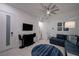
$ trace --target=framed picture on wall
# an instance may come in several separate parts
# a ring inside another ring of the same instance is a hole
[[[65,22],[63,22],[63,31],[69,31],[69,28],[65,28]]]
[[[57,26],[62,26],[62,22],[58,22]]]
[[[62,31],[62,27],[60,26],[58,26],[57,29],[57,31]]]
[[[62,22],[58,22],[57,25],[57,31],[62,31]]]

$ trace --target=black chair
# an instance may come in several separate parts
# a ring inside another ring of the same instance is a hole
[[[79,38],[77,35],[77,40],[76,44],[72,43],[72,41],[66,40],[65,43],[65,51],[71,53],[71,54],[75,54],[75,55],[79,56],[79,40],[78,42]]]
[[[20,47],[18,48],[24,48],[24,41],[19,33],[18,37],[20,41],[21,40],[22,43]]]
[[[22,40],[20,33],[18,36],[19,40]]]

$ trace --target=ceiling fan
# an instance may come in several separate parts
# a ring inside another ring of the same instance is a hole
[[[46,7],[46,5],[41,3],[42,9],[42,11],[44,14],[49,16],[53,14],[56,14],[56,11],[59,11],[59,9],[55,4],[51,3],[49,3]]]

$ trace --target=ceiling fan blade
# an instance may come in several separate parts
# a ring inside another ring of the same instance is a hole
[[[41,5],[43,9],[49,9],[41,3],[40,5]]]
[[[56,14],[53,10],[51,13],[52,14]]]
[[[40,9],[40,13],[42,14],[46,14],[47,12],[47,10],[44,10]]]
[[[53,9],[57,6],[55,5],[54,5],[50,8]]]
[[[48,8],[50,8],[52,4],[51,2],[48,6]]]
[[[42,9],[39,10],[42,12],[44,12],[48,10]]]
[[[57,13],[52,13],[55,14]]]
[[[55,11],[59,11],[59,9],[54,9],[56,10],[52,10]]]
[[[56,10],[53,10],[49,13],[56,14],[55,11],[59,11],[59,9],[54,9]]]

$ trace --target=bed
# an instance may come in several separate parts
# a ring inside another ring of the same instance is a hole
[[[33,56],[63,56],[62,52],[57,48],[54,46],[47,44],[40,44],[36,46],[32,49],[31,54]]]

